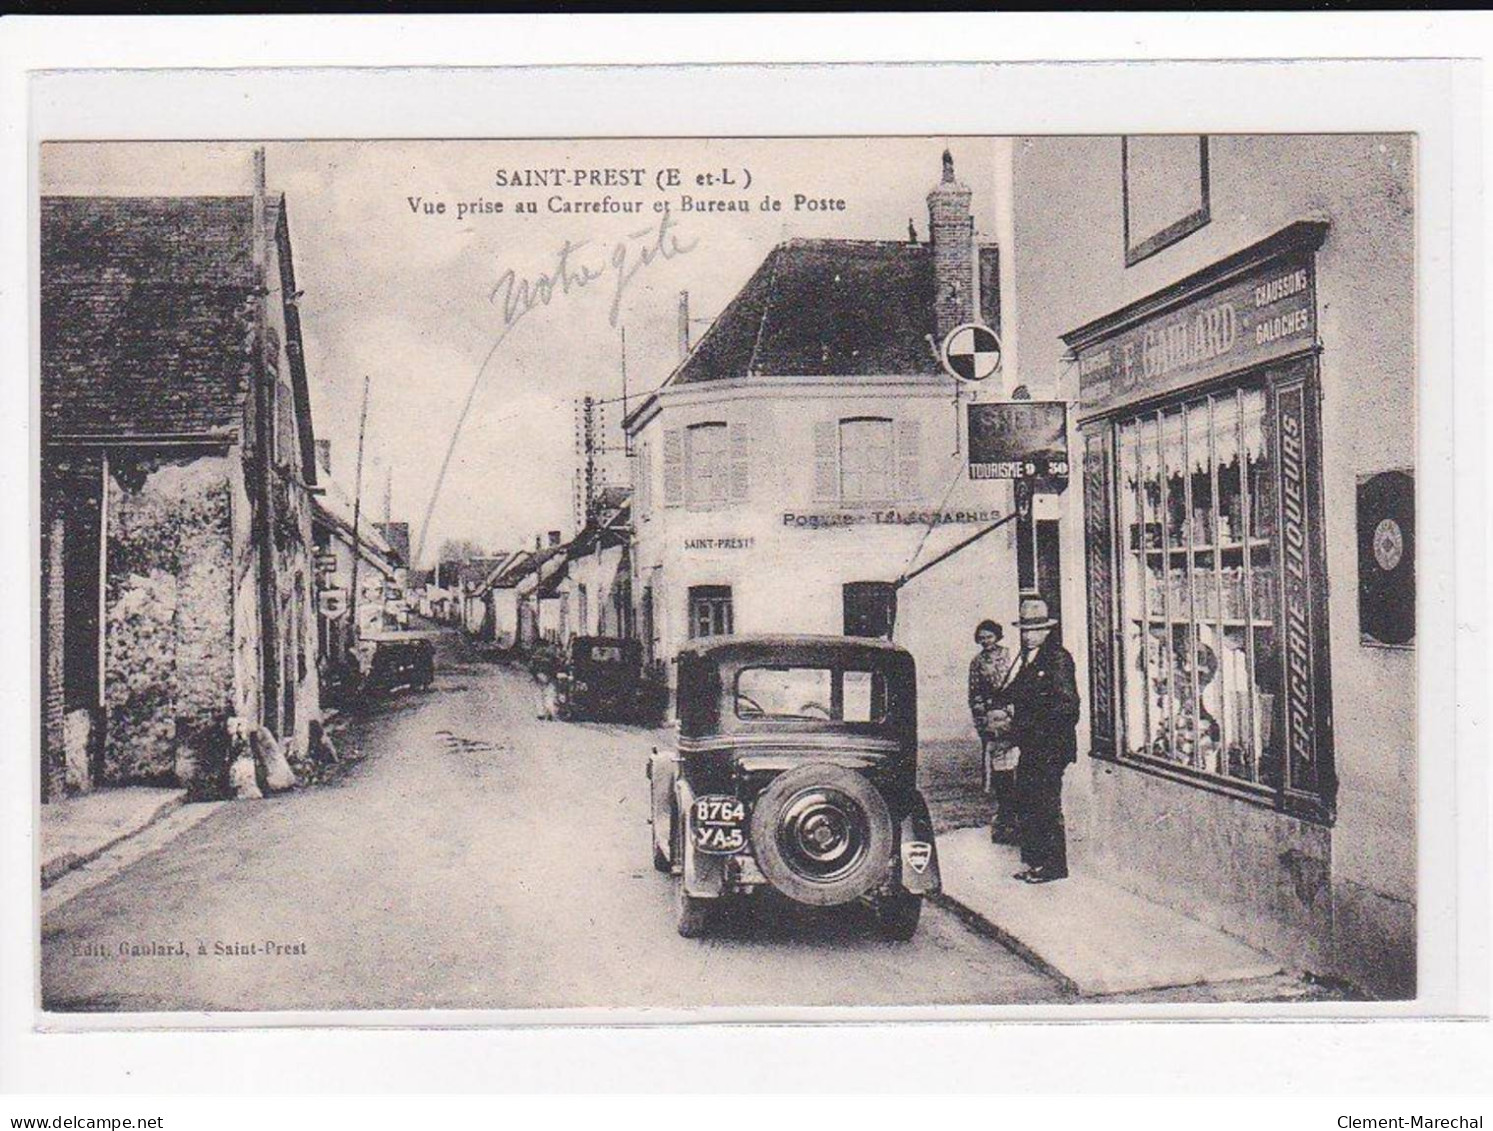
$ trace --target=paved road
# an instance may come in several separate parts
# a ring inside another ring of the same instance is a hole
[[[481,662],[448,638],[435,691],[404,694],[349,729],[343,745],[360,747],[365,758],[337,782],[261,802],[228,804],[196,827],[44,917],[42,979],[46,1006],[58,1010],[517,1008],[531,1007],[1004,1003],[1055,999],[1060,992],[1048,978],[941,909],[928,907],[915,941],[901,944],[880,940],[865,914],[845,910],[787,915],[748,905],[706,941],[681,940],[674,931],[668,879],[653,872],[648,854],[644,760],[653,736],[629,727],[539,721],[533,685],[523,673]],[[118,957],[120,942],[145,949],[185,946],[186,955]]]

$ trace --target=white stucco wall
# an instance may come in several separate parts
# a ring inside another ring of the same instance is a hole
[[[843,630],[843,584],[860,581],[893,581],[915,564],[929,560],[1010,509],[1010,489],[1005,484],[969,481],[956,422],[952,380],[877,378],[755,378],[745,382],[721,382],[667,391],[660,412],[643,427],[633,474],[651,477],[640,496],[652,503],[640,509],[634,484],[638,600],[650,576],[655,587],[655,618],[662,656],[671,657],[687,637],[688,589],[698,585],[730,585],[736,633],[773,632],[840,634]],[[900,591],[895,639],[911,649],[919,665],[920,725],[923,738],[974,737],[967,710],[966,683],[974,625],[987,616],[1010,622],[1017,606],[1013,523],[914,580]],[[854,415],[917,420],[920,458],[916,496],[874,506],[853,506],[814,499],[814,424]],[[748,498],[704,511],[666,505],[661,463],[662,431],[708,421],[743,422],[751,424]],[[854,525],[816,527],[787,517],[832,515],[860,518]],[[965,520],[929,528],[921,516],[938,511],[966,515]],[[908,521],[876,521],[894,511]]]

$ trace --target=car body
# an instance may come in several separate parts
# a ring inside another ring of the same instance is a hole
[[[915,663],[909,652],[889,642],[864,638],[765,635],[704,638],[693,641],[677,657],[677,750],[654,750],[649,767],[654,866],[674,877],[678,930],[687,936],[703,934],[720,899],[769,887],[796,902],[820,907],[869,901],[888,937],[907,939],[915,932],[923,897],[941,890],[937,854],[929,810],[916,785],[918,743]]]
[[[363,633],[362,650],[372,650],[367,659],[367,673],[361,684],[362,690],[369,692],[388,691],[401,686],[425,689],[433,685],[435,670],[435,639],[438,633],[417,631],[383,631]]]
[[[562,697],[560,710],[563,718],[576,720],[633,719],[638,714],[643,672],[641,641],[599,636],[576,636],[570,642],[565,665],[557,675]]]

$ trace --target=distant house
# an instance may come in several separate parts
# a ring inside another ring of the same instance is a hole
[[[512,649],[518,640],[518,604],[517,587],[521,579],[534,569],[535,551],[517,551],[489,573],[478,590],[486,608],[485,613],[487,628],[484,638],[491,641],[504,650]]]
[[[630,492],[622,488],[607,488],[599,500],[592,517],[568,547],[566,575],[561,587],[567,598],[565,636],[580,635],[627,637],[634,635],[634,619],[632,611],[630,554],[631,528]]]
[[[559,598],[558,587],[562,579],[557,576],[564,568],[566,560],[566,548],[560,541],[559,532],[551,532],[549,544],[533,551],[531,566],[526,567],[515,586],[517,613],[517,646],[521,649],[529,649],[542,642],[558,642],[560,635]]]
[[[318,706],[310,496],[318,483],[286,204],[256,196],[156,198],[48,197],[41,203],[41,348],[42,784],[44,800],[103,784],[194,782],[211,791],[226,758],[226,719],[236,715],[303,744]]]
[[[389,546],[396,565],[408,568],[411,563],[409,522],[381,522],[372,524]]]
[[[398,626],[388,612],[390,592],[402,602],[404,589],[399,582],[402,570],[396,553],[376,526],[359,521],[357,538],[353,537],[354,509],[352,502],[326,474],[327,491],[313,501],[313,534],[317,554],[318,630],[319,654],[324,687],[343,670],[354,647],[368,633]],[[358,564],[356,584],[357,602],[352,601],[355,547]]]
[[[470,559],[459,564],[457,575],[457,588],[459,595],[458,623],[468,635],[481,638],[488,634],[488,612],[484,594],[484,585],[488,576],[512,555],[504,554],[497,556],[487,556]]]

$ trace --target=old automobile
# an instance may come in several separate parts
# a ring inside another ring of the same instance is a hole
[[[641,645],[640,641],[598,636],[578,636],[571,639],[565,665],[557,675],[561,696],[560,712],[563,718],[579,720],[633,720],[639,712],[643,669]]]
[[[677,931],[688,938],[706,933],[715,909],[728,897],[770,888],[796,903],[819,907],[868,902],[884,936],[905,941],[915,934],[923,897],[940,891],[939,867],[929,810],[916,786],[917,750],[916,676],[912,655],[892,643],[860,638],[789,636],[740,636],[697,639],[677,657],[677,750],[655,750],[648,763],[654,866],[673,875]]]
[[[360,659],[367,670],[361,682],[361,690],[365,692],[385,692],[403,686],[427,690],[433,683],[435,674],[435,640],[438,634],[427,631],[372,631],[363,633],[360,649]]]

